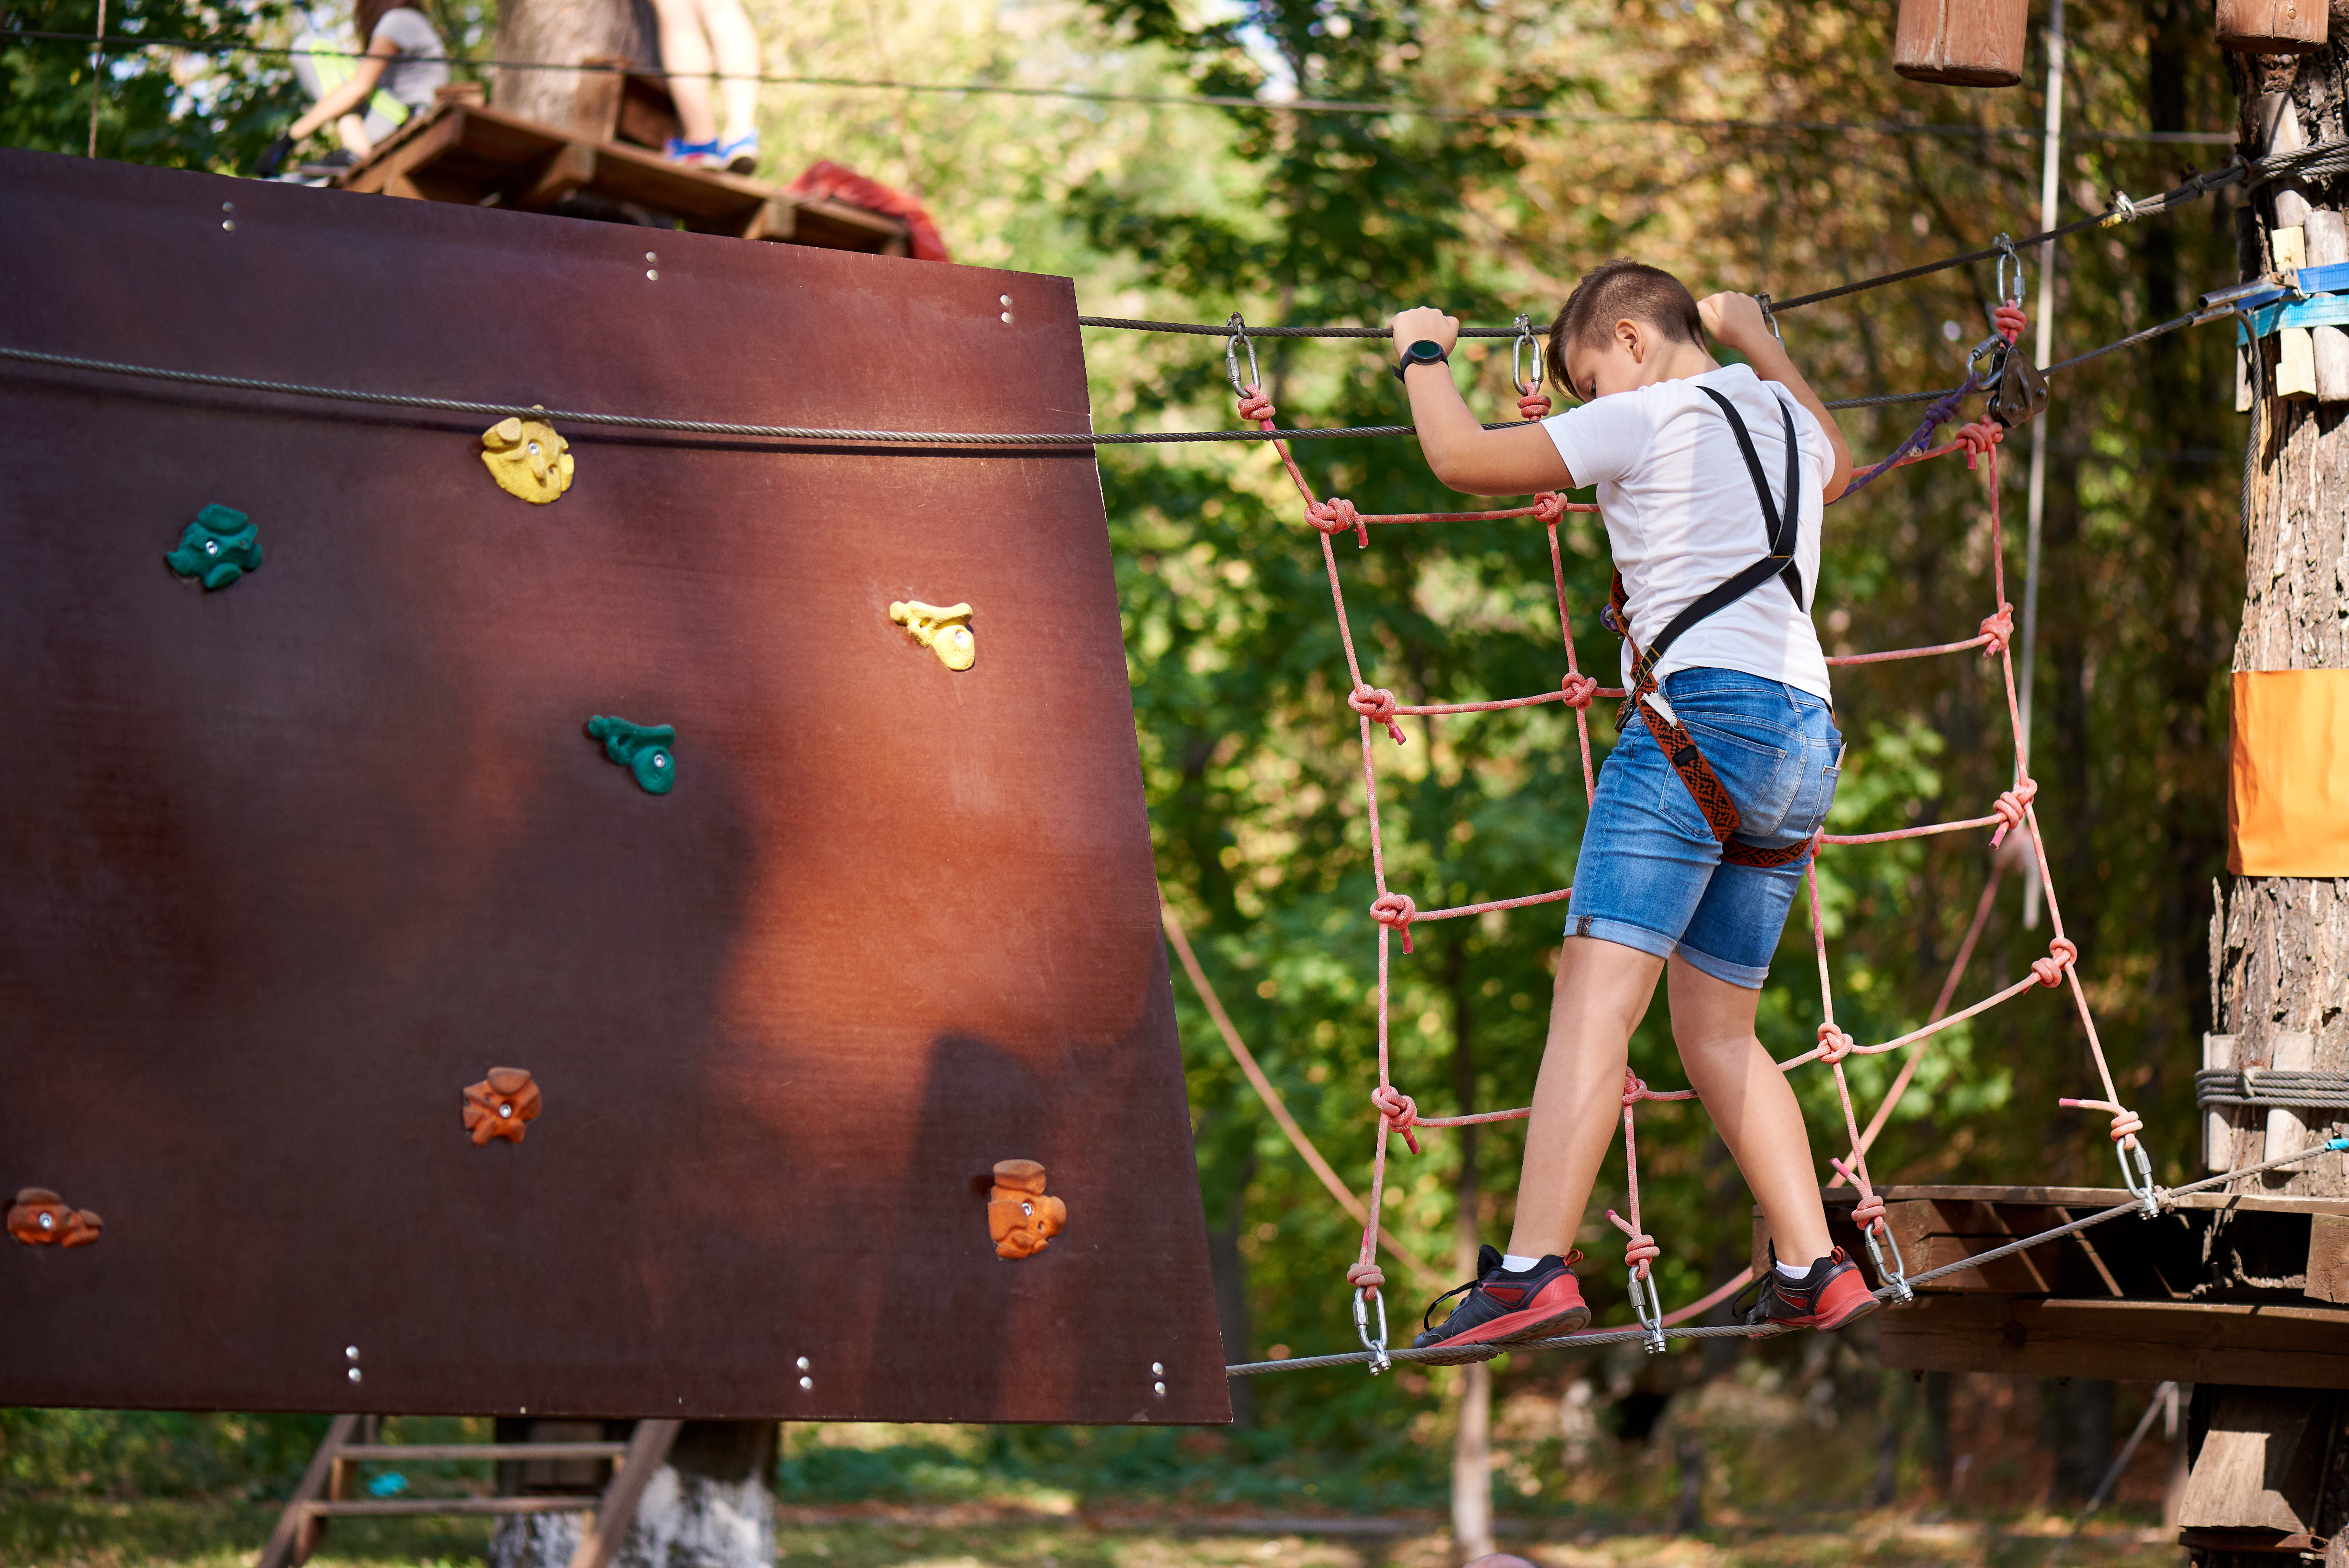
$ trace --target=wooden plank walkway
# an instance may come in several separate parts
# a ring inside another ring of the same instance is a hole
[[[367,160],[336,178],[339,188],[416,199],[543,211],[579,195],[601,199],[616,210],[635,209],[655,221],[674,221],[691,232],[883,254],[905,255],[908,233],[904,221],[833,200],[799,197],[740,176],[677,164],[655,150],[568,128],[543,124],[450,94],[386,139]]]

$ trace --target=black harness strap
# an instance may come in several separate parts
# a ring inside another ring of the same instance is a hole
[[[1631,684],[1636,687],[1678,637],[1703,620],[1755,590],[1775,575],[1785,583],[1799,610],[1805,607],[1802,578],[1795,559],[1799,531],[1800,451],[1790,406],[1779,399],[1785,429],[1787,461],[1786,503],[1783,516],[1772,495],[1760,459],[1746,426],[1730,400],[1711,387],[1697,387],[1723,410],[1751,476],[1766,526],[1769,553],[1687,604],[1644,651]]]
[[[1766,868],[1789,863],[1809,851],[1808,841],[1765,849],[1734,841],[1742,820],[1738,808],[1686,730],[1678,722],[1669,722],[1645,699],[1659,690],[1653,668],[1671,643],[1689,629],[1775,576],[1785,583],[1799,610],[1804,610],[1802,578],[1794,560],[1799,535],[1800,453],[1790,406],[1779,399],[1787,449],[1786,502],[1783,514],[1775,502],[1745,425],[1729,400],[1712,387],[1699,387],[1723,410],[1747,465],[1766,524],[1770,552],[1688,604],[1647,649],[1631,639],[1635,660],[1624,709],[1637,708],[1655,741],[1691,793],[1728,861]],[[1626,593],[1619,571],[1615,573],[1612,596],[1619,622],[1630,639]]]

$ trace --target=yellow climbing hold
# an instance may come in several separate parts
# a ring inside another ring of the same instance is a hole
[[[507,418],[483,433],[481,459],[500,488],[533,504],[545,504],[559,499],[572,484],[574,464],[564,439],[546,422],[517,417]]]
[[[968,603],[941,607],[918,602],[893,602],[888,609],[893,621],[905,626],[922,645],[929,647],[950,670],[966,671],[975,663],[975,637],[967,623],[974,612]]]

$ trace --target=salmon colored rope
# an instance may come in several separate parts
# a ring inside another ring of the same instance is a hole
[[[1893,1242],[1865,1156],[1913,1077],[1919,1057],[1913,1055],[1863,1132],[1843,1065],[1849,1057],[1904,1049],[2035,987],[2070,988],[2104,1097],[2062,1099],[2063,1106],[2106,1112],[2127,1185],[2148,1202],[2153,1191],[2149,1162],[2137,1139],[2143,1121],[2120,1100],[2077,971],[2078,948],[2064,934],[2038,821],[2011,654],[2014,613],[2005,595],[1998,465],[2001,428],[1986,419],[1961,428],[1943,446],[1899,457],[1895,467],[1964,450],[1969,469],[1982,472],[1988,498],[1994,610],[1971,639],[1927,646],[1831,657],[1828,664],[1847,666],[1974,650],[1999,660],[2014,750],[2013,782],[1984,815],[1874,833],[1816,835],[1806,879],[1820,980],[1822,1017],[1814,1048],[1778,1064],[1783,1071],[1816,1060],[1830,1068],[1842,1113],[1847,1154],[1830,1158],[1837,1184],[1849,1181],[1860,1194],[1854,1213],[1883,1278],[1905,1299],[1907,1290],[1897,1246],[1889,1264],[1880,1249]],[[1453,1128],[1527,1119],[1531,1108],[1425,1118],[1392,1080],[1392,940],[1411,954],[1413,923],[1553,903],[1570,897],[1571,888],[1428,912],[1387,884],[1372,728],[1404,745],[1400,718],[1493,712],[1560,702],[1574,709],[1588,804],[1595,796],[1596,772],[1586,711],[1594,698],[1621,695],[1579,671],[1557,530],[1566,514],[1599,510],[1546,491],[1528,506],[1476,512],[1365,513],[1342,498],[1318,499],[1285,440],[1272,443],[1319,537],[1349,677],[1348,705],[1357,717],[1375,896],[1369,911],[1378,928],[1376,1047],[1378,1082],[1371,1097],[1379,1125],[1361,1249],[1346,1277],[1355,1292],[1355,1318],[1377,1371],[1384,1366],[1383,1273],[1378,1263],[1389,1140],[1398,1134],[1417,1153],[1416,1128]],[[1816,859],[1826,845],[1872,844],[1989,827],[1993,849],[2017,830],[2026,834],[2046,895],[2054,939],[2027,975],[1954,1014],[1947,1009],[1988,914],[1997,885],[1997,866],[1928,1023],[1887,1042],[1862,1045],[1837,1025]],[[1521,517],[1539,520],[1547,532],[1567,672],[1557,691],[1481,702],[1410,705],[1366,679],[1347,611],[1333,539],[1350,531],[1367,549],[1371,525],[1503,521]],[[1623,1102],[1628,1220],[1609,1210],[1606,1217],[1624,1232],[1633,1304],[1651,1350],[1664,1347],[1663,1326],[1704,1310],[1747,1281],[1751,1271],[1672,1315],[1661,1314],[1651,1273],[1661,1247],[1642,1228],[1637,1180],[1635,1110],[1639,1101],[1693,1099],[1693,1090],[1653,1090],[1627,1068]],[[1239,414],[1268,432],[1277,428],[1271,401],[1252,384],[1241,390]],[[2010,302],[1998,310],[2000,329],[2012,344],[2021,335],[2023,313]],[[1518,407],[1527,420],[1547,416],[1548,401],[1528,390]],[[1365,1308],[1378,1307],[1380,1333],[1373,1341]]]

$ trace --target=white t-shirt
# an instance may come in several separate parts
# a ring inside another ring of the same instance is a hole
[[[1791,408],[1803,459],[1796,560],[1806,598],[1799,607],[1783,580],[1775,577],[1694,625],[1672,645],[1656,667],[1657,679],[1685,666],[1739,670],[1831,698],[1828,671],[1808,610],[1817,586],[1824,486],[1834,471],[1833,449],[1819,421],[1784,390],[1764,383],[1745,365],[1735,363],[1692,378],[1672,379],[1595,399],[1542,421],[1578,486],[1594,483],[1618,570],[1626,586],[1631,627],[1643,646],[1691,602],[1769,552],[1769,527],[1724,413],[1697,388],[1710,386],[1739,408],[1782,516],[1787,457],[1781,407]],[[1628,685],[1632,657],[1628,641],[1621,655],[1622,680]]]
[[[378,21],[369,43],[388,38],[398,48],[379,79],[378,89],[412,109],[429,108],[438,89],[449,82],[450,73],[441,39],[427,16],[419,10],[402,5],[387,11]]]

